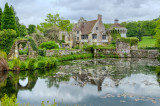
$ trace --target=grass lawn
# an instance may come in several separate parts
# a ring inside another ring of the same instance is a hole
[[[155,45],[156,39],[151,38],[153,37],[147,36],[145,37],[143,37],[141,42],[138,43],[138,48],[142,48],[151,47],[155,47]]]

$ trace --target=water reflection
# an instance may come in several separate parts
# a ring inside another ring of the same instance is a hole
[[[24,103],[38,104],[42,101],[51,101],[51,104],[54,98],[58,102],[62,102],[66,104],[86,104],[109,105],[120,105],[127,106],[133,103],[139,106],[144,105],[151,105],[149,101],[154,102],[151,98],[147,101],[147,97],[155,98],[155,101],[160,99],[159,75],[156,75],[155,70],[159,70],[158,65],[159,67],[160,63],[156,60],[146,59],[98,59],[96,60],[83,60],[73,61],[69,64],[58,67],[58,69],[46,70],[24,71],[16,74],[11,72],[7,73],[1,73],[0,80],[0,95],[0,99],[4,93],[9,95],[14,94],[17,96],[19,102]],[[138,102],[140,96],[148,102],[142,101]],[[157,103],[151,104],[156,106],[160,105],[158,101]],[[125,94],[126,99],[122,98]],[[126,102],[126,104],[122,103]]]

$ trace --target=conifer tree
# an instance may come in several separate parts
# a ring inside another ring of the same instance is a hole
[[[2,30],[5,29],[12,29],[16,31],[18,34],[18,31],[15,19],[13,8],[8,6],[8,2],[7,4],[6,2],[3,15],[1,24],[1,28]]]
[[[1,25],[2,15],[3,13],[1,7],[0,10],[0,31],[1,29]]]

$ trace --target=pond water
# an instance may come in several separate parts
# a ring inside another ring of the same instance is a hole
[[[112,106],[160,106],[160,84],[158,81],[160,77],[156,75],[155,71],[160,64],[157,60],[147,59],[95,59],[91,60],[80,60],[67,62],[60,66],[56,69],[48,70],[37,70],[30,72],[21,72],[17,74],[12,72],[6,73],[1,73],[0,80],[0,98],[5,93],[9,95],[13,94],[17,95],[18,103],[29,103],[32,105],[40,105],[41,101],[45,101],[46,104],[48,100],[52,104],[56,101],[59,106],[63,106],[63,104],[73,105],[78,104],[84,106],[107,106],[105,105]]]

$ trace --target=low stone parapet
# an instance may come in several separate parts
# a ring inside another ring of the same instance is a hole
[[[46,56],[49,56],[47,57],[52,56],[58,56],[67,55],[81,53],[86,53],[86,51],[78,50],[47,50],[46,52]]]
[[[131,50],[131,58],[149,58],[154,59],[158,57],[158,55],[160,55],[159,51],[157,50]]]

